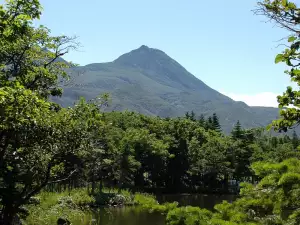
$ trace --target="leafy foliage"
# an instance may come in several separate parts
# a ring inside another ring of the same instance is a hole
[[[273,22],[283,28],[288,30],[290,32],[290,36],[287,38],[286,49],[282,53],[277,55],[275,59],[275,63],[283,62],[290,68],[284,72],[289,75],[292,82],[293,82],[299,86],[300,84],[300,62],[299,52],[300,44],[299,34],[300,32],[299,27],[300,23],[299,14],[299,9],[297,5],[291,1],[285,0],[266,0],[259,3],[259,7],[256,12],[265,16]],[[282,96],[278,96],[278,102],[281,109],[280,114],[281,118],[273,122],[272,125],[275,129],[287,131],[287,129],[295,125],[299,124],[300,117],[299,104],[299,100],[300,92],[297,90],[293,90],[293,88],[289,86]]]

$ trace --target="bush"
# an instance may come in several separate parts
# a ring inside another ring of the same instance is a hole
[[[190,225],[208,225],[208,221],[211,219],[213,214],[209,210],[203,209],[196,207],[186,206],[188,207],[184,207],[176,208],[168,212],[166,220],[167,224],[178,225],[183,225],[181,224]]]
[[[115,206],[116,205],[120,206],[121,205],[125,205],[126,201],[126,198],[122,195],[118,194],[116,195],[109,200],[109,205]]]
[[[60,193],[50,192],[41,192],[37,198],[41,201],[39,205],[33,205],[28,207],[30,214],[26,219],[24,223],[29,225],[51,225],[56,224],[59,218],[64,218],[68,220],[72,223],[83,224],[90,220],[90,215],[88,215],[82,211],[82,207],[87,207],[95,203],[95,197],[88,195],[88,192],[84,189],[76,189],[69,192],[65,191]]]
[[[142,194],[138,193],[140,194],[136,194],[134,198],[134,203],[141,206],[143,208],[150,211],[151,212],[159,212],[165,214],[169,211],[174,209],[178,206],[178,202],[159,204],[158,202],[154,196],[149,194]]]

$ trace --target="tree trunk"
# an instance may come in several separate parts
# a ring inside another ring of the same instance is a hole
[[[12,206],[7,206],[3,209],[1,217],[2,221],[0,221],[0,224],[5,225],[13,225],[13,220],[16,215],[15,211]]]
[[[229,188],[228,190],[228,184],[229,178],[228,174],[225,174],[224,177],[224,181],[223,179],[224,185],[224,191],[227,192],[228,192]]]
[[[92,182],[91,193],[93,196],[95,193],[95,185],[96,187],[95,182],[93,178]]]
[[[103,181],[104,180],[100,179],[100,183],[99,188],[101,190],[99,190],[101,194],[103,190]]]

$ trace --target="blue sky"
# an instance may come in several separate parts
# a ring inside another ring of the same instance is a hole
[[[286,36],[286,32],[270,23],[265,23],[266,18],[255,16],[252,11],[256,7],[257,0],[204,1],[194,0],[185,1],[169,0],[151,0],[146,1],[134,0],[112,0],[108,1],[98,0],[41,0],[44,10],[40,23],[51,29],[53,34],[77,35],[82,46],[79,51],[70,53],[65,59],[84,65],[90,63],[112,61],[122,54],[137,48],[144,44],[150,47],[161,49],[177,61],[193,74],[210,86],[236,100],[242,100],[251,105],[276,105],[276,95],[281,94],[290,83],[287,75],[283,73],[285,65],[274,65],[274,59],[276,54],[280,52],[281,48],[277,47],[279,39]]]

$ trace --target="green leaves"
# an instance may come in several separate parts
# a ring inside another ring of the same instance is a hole
[[[278,54],[275,59],[275,63],[278,64],[276,63],[282,62],[286,59],[285,58],[283,54]]]
[[[258,9],[256,10],[257,14],[266,16],[268,18],[280,27],[286,29],[290,34],[287,40],[286,49],[279,54],[275,58],[275,64],[283,62],[290,68],[284,72],[289,75],[293,83],[294,81],[296,85],[300,86],[300,53],[299,51],[300,47],[299,32],[300,32],[299,28],[300,22],[298,13],[299,9],[297,5],[291,1],[285,0],[277,0],[273,1],[269,0],[266,0],[258,3]],[[287,88],[286,92],[279,96],[278,97],[279,108],[281,109],[280,114],[281,118],[273,122],[271,126],[277,130],[281,131],[285,131],[300,121],[300,114],[298,110],[287,109],[284,107],[294,107],[296,108],[300,106],[300,95],[298,91],[295,91],[291,88]]]
[[[219,221],[215,224],[251,224],[255,225],[262,224],[298,224],[294,221],[299,210],[293,210],[299,208],[299,203],[295,197],[299,191],[300,186],[299,177],[299,165],[300,161],[295,159],[289,159],[291,160],[286,160],[281,163],[263,163],[265,162],[256,163],[253,167],[255,173],[260,175],[262,179],[257,185],[254,185],[246,183],[242,184],[242,188],[240,193],[241,197],[232,203],[224,202],[215,206],[215,212],[206,220],[208,224],[214,224],[214,221]],[[288,209],[291,210],[290,217],[283,217],[282,212]]]
[[[300,174],[298,173],[288,173],[284,174],[280,179],[279,178],[278,185],[293,185],[300,184]]]
[[[58,59],[69,51],[68,50],[76,48],[75,39],[64,36],[50,37],[50,30],[42,26],[37,28],[32,25],[32,21],[39,18],[41,11],[39,0],[9,0],[4,7],[0,6],[0,130],[0,206],[11,208],[13,212],[17,213],[20,207],[28,203],[28,200],[49,183],[65,180],[76,171],[76,163],[66,169],[66,156],[76,155],[88,146],[86,142],[87,134],[91,126],[84,126],[76,110],[70,109],[52,110],[53,104],[48,101],[49,95],[60,96],[62,92],[59,81],[67,77],[66,70],[70,65]],[[98,121],[99,117],[94,113],[93,122]],[[0,214],[1,218],[8,216]],[[9,225],[12,221],[6,221]]]
[[[281,3],[283,7],[286,7],[288,3],[288,1],[286,0],[281,0]]]
[[[298,39],[297,38],[296,36],[291,36],[288,38],[288,42],[293,42]]]
[[[6,8],[1,10],[0,25],[0,40],[0,67],[5,67],[5,70],[1,70],[0,75],[1,80],[0,87],[5,83],[12,83],[17,81],[25,87],[37,92],[41,97],[46,98],[50,95],[57,96],[61,95],[60,82],[58,79],[63,80],[67,78],[65,69],[72,65],[65,62],[59,59],[69,51],[76,48],[78,44],[75,42],[75,38],[64,36],[50,37],[50,30],[42,26],[36,28],[31,24],[31,20],[39,18],[41,8],[38,0],[29,1],[21,0],[8,1]]]

